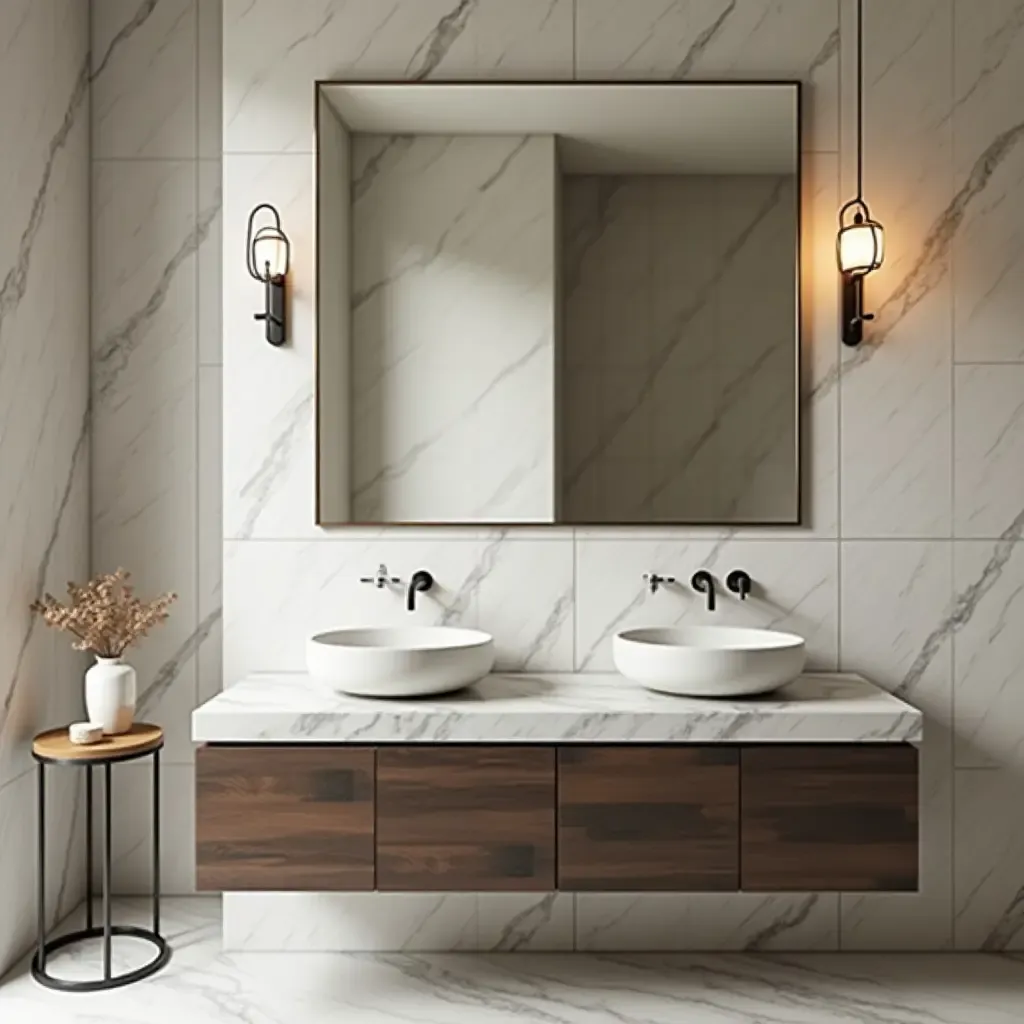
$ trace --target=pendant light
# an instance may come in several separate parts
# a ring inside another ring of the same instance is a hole
[[[842,342],[853,347],[862,341],[864,323],[873,319],[875,315],[863,312],[863,280],[882,264],[884,253],[884,230],[881,224],[873,219],[863,193],[863,162],[864,140],[863,113],[863,0],[857,0],[857,71],[856,116],[857,151],[856,178],[857,188],[856,197],[844,204],[839,213],[839,230],[837,238],[837,259],[842,278]]]

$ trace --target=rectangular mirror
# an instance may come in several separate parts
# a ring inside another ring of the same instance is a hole
[[[625,84],[329,83],[317,88],[317,521],[321,524],[797,524],[800,518],[799,385],[800,92],[798,83]]]

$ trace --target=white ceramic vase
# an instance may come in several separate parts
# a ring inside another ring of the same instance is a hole
[[[88,669],[85,675],[85,703],[89,721],[102,727],[103,733],[107,735],[123,734],[129,730],[133,724],[136,701],[136,673],[133,667],[123,662],[120,657],[108,658],[97,656],[95,664]]]

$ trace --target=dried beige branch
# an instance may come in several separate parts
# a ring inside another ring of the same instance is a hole
[[[41,615],[47,625],[70,633],[78,639],[73,644],[74,649],[90,651],[101,657],[120,657],[129,646],[135,646],[155,626],[163,623],[169,616],[169,608],[178,595],[168,592],[148,602],[137,597],[128,572],[119,567],[115,573],[99,575],[82,586],[70,581],[67,587],[69,603],[64,605],[49,593],[31,604],[31,609]]]

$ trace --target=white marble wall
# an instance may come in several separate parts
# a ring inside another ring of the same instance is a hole
[[[352,135],[352,324],[351,391],[325,391],[324,401],[346,404],[351,394],[351,521],[360,523],[551,522],[555,517],[555,344],[559,313],[555,263],[557,158],[553,136],[406,136]],[[321,458],[333,461],[334,438],[323,436]],[[325,507],[323,522],[344,523],[347,517]],[[338,341],[325,335],[320,343],[330,347]]]
[[[564,372],[561,392],[565,499],[562,520],[576,523],[786,523],[797,519],[798,501],[796,333],[797,215],[795,178],[782,175],[716,175],[616,176],[572,175],[563,181]]]
[[[354,579],[384,561],[400,576],[429,567],[443,588],[418,614],[426,620],[478,622],[496,634],[505,666],[600,668],[617,624],[702,615],[694,594],[642,594],[640,572],[747,567],[763,587],[753,604],[725,603],[717,621],[784,622],[810,635],[817,665],[863,671],[930,712],[925,758],[923,892],[911,895],[502,897],[426,910],[443,934],[470,935],[478,946],[566,943],[609,949],[646,944],[770,948],[1024,948],[1024,823],[1018,810],[1024,605],[1020,601],[1024,523],[1014,458],[1023,444],[1013,383],[1024,364],[1018,321],[1024,211],[1024,131],[1018,99],[1024,84],[1024,1],[1014,0],[867,0],[867,183],[874,210],[888,228],[889,260],[867,289],[878,318],[861,350],[841,350],[836,330],[835,212],[851,186],[851,89],[853,6],[846,0],[405,0],[283,4],[276,0],[224,0],[223,134],[217,134],[216,0],[157,0],[154,6],[96,0],[94,51],[118,44],[96,78],[97,109],[125,111],[115,130],[96,117],[96,238],[112,265],[95,270],[96,365],[98,434],[94,480],[95,551],[188,594],[173,628],[147,655],[152,710],[179,738],[169,786],[181,802],[167,831],[175,888],[189,884],[191,759],[183,740],[189,707],[217,682],[220,345],[224,352],[225,672],[301,666],[301,634],[320,624],[404,619],[398,595],[364,590]],[[312,385],[312,81],[319,77],[565,78],[798,77],[808,84],[804,164],[806,525],[798,529],[318,529],[313,526]],[[292,342],[280,351],[266,345],[250,316],[260,298],[242,263],[245,215],[263,199],[278,204],[294,246]],[[419,947],[424,912],[389,902],[387,946]],[[217,163],[222,146],[226,187],[223,265],[215,243]],[[125,847],[123,882],[132,882],[134,854]]]
[[[167,820],[164,891],[177,893],[193,891],[191,797],[194,761],[187,716],[196,703],[220,687],[221,322],[220,186],[221,12],[218,0],[92,0],[92,395],[93,415],[91,560],[95,571],[129,567],[142,592],[176,591],[179,596],[168,624],[152,634],[132,658],[139,672],[140,717],[160,722],[167,732],[163,777]],[[149,889],[149,861],[144,848],[149,802],[149,763],[123,766],[116,774],[115,881],[122,891]]]
[[[89,67],[88,8],[74,0],[9,0],[0,6],[0,193],[4,196],[0,235],[0,610],[0,968],[2,975],[35,935],[35,846],[36,778],[28,751],[34,733],[81,714],[83,658],[28,611],[30,602],[45,590],[61,594],[67,581],[88,575],[88,497],[89,451],[88,395]],[[82,896],[82,801],[78,775],[57,769],[49,772],[48,917],[51,922],[73,909]]]

